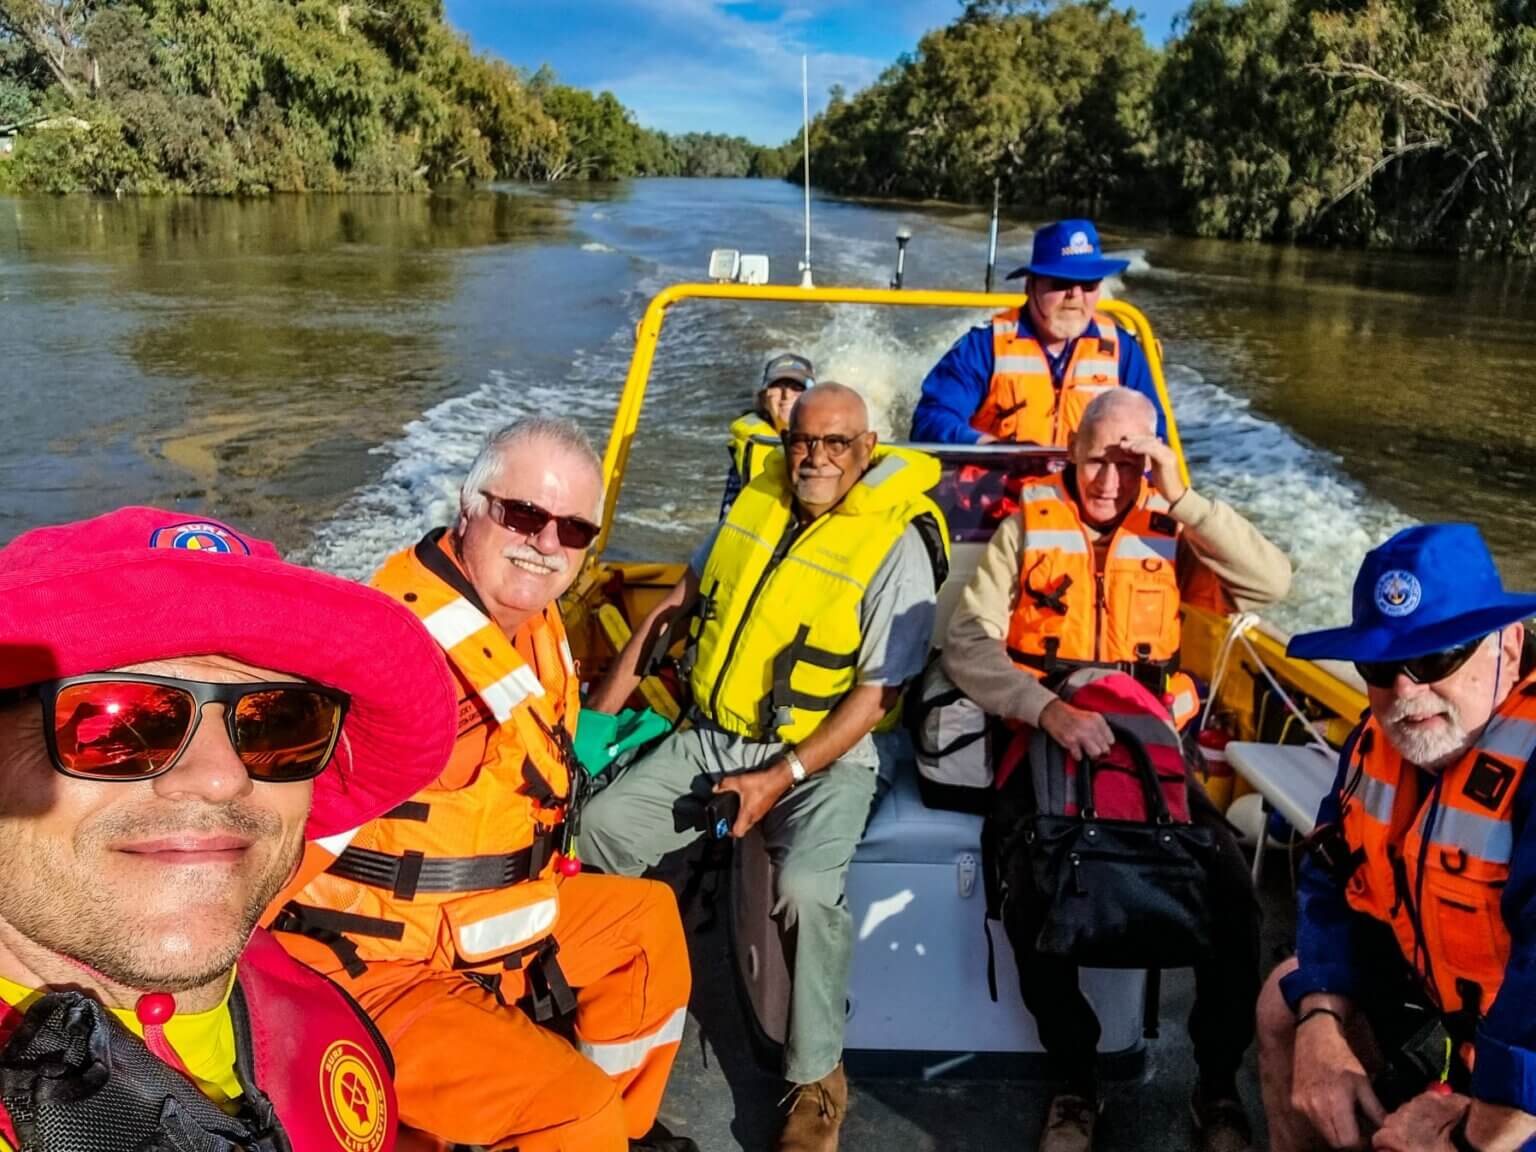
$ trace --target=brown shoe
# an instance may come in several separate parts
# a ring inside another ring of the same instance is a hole
[[[1197,1088],[1191,1102],[1191,1112],[1198,1138],[1197,1145],[1199,1152],[1253,1152],[1251,1127],[1242,1103],[1234,1097],[1212,1097],[1207,1100]]]
[[[1048,1113],[1047,1121],[1039,1142],[1039,1152],[1091,1152],[1094,1129],[1097,1117],[1097,1109],[1094,1103],[1081,1096],[1061,1093],[1052,1099]]]
[[[778,1152],[837,1152],[841,1125],[847,1108],[847,1082],[843,1067],[840,1063],[832,1072],[816,1083],[796,1086],[791,1093],[793,1100],[778,1142]]]

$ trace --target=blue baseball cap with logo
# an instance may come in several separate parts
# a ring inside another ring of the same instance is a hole
[[[1507,592],[1479,530],[1471,524],[1448,523],[1405,528],[1366,555],[1353,588],[1353,621],[1349,626],[1300,634],[1291,639],[1286,655],[1305,659],[1330,658],[1348,661],[1406,660],[1457,647],[1536,614],[1536,595]]]
[[[1091,221],[1084,219],[1070,219],[1047,225],[1035,232],[1030,263],[1010,273],[1007,278],[1011,280],[1028,275],[1043,276],[1072,281],[1095,281],[1124,271],[1130,264],[1129,260],[1106,259],[1103,255],[1097,230]]]

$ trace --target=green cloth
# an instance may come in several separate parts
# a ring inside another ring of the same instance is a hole
[[[671,728],[671,723],[664,717],[649,708],[642,710],[627,709],[615,715],[584,708],[580,711],[574,743],[577,757],[588,775],[597,776],[624,753],[666,734]]]

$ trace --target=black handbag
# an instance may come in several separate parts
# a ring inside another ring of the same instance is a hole
[[[1093,808],[1093,776],[1098,764],[1083,761],[1077,770],[1078,816],[1035,814],[1027,818],[1021,837],[1037,892],[1047,908],[1036,946],[1040,953],[1069,959],[1084,966],[1111,968],[1174,968],[1192,965],[1211,956],[1207,868],[1217,852],[1214,830],[1173,820],[1151,761],[1137,734],[1110,721],[1118,745],[1127,750],[1143,784],[1151,822],[1098,819]]]

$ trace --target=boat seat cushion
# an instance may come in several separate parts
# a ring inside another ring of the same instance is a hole
[[[909,739],[892,735],[881,739],[882,773],[890,784],[876,806],[853,863],[916,863],[953,864],[960,855],[980,853],[982,818],[978,815],[933,809],[924,806],[919,792],[916,767]]]
[[[1251,742],[1233,742],[1226,745],[1225,752],[1232,769],[1263,796],[1268,806],[1277,811],[1302,835],[1308,835],[1313,831],[1320,803],[1332,785],[1337,773],[1336,759],[1308,745],[1279,745]]]

